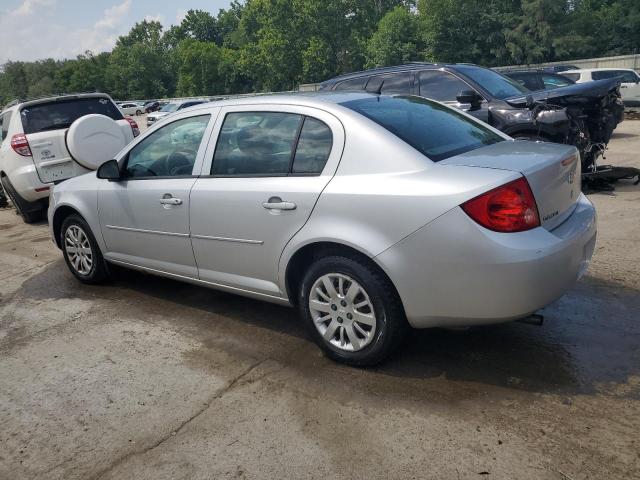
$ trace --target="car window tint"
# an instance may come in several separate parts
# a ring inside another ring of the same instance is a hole
[[[491,144],[504,141],[502,137],[481,123],[470,119],[455,109],[424,98],[411,96],[386,97],[382,96],[349,101],[341,104],[359,113],[382,126],[433,161],[438,161]]]
[[[623,72],[620,72],[621,79],[623,83],[636,83],[638,80],[637,74],[634,73],[636,72],[625,71],[621,71]]]
[[[11,119],[12,113],[9,111],[4,114],[0,116],[0,133],[1,131],[0,143],[5,140],[8,134],[9,126]]]
[[[216,146],[211,172],[212,175],[237,176],[285,175],[289,173],[291,158],[295,143],[302,120],[302,116],[297,114],[273,112],[240,112],[226,114]]]
[[[472,89],[466,83],[454,76],[446,72],[432,70],[434,71],[422,71],[419,75],[420,95],[429,98],[440,101],[455,101],[458,94],[462,91]]]
[[[512,74],[506,75],[521,84],[523,86],[532,91],[539,90],[540,88],[536,74],[519,73],[521,74]]]
[[[304,121],[303,127],[300,134],[293,164],[292,173],[318,174],[321,173],[326,163],[332,148],[332,134],[330,128],[325,124],[319,120],[307,117]]]
[[[561,75],[575,82],[579,80],[580,78],[580,74],[578,73],[568,73],[562,72]]]
[[[114,120],[122,120],[123,118],[121,111],[112,101],[107,98],[93,97],[95,98],[78,98],[46,103],[41,103],[24,107],[20,113],[25,134],[69,128],[75,120],[86,115],[93,114],[99,114],[107,116]]]
[[[203,115],[183,119],[170,123],[157,130],[139,143],[129,152],[124,176],[130,178],[141,177],[170,177],[191,176],[198,150],[202,141],[203,136],[211,115]]]
[[[343,81],[336,85],[335,90],[363,90],[367,81],[368,77],[359,77],[361,78],[356,78],[348,80]]]
[[[550,75],[546,74],[542,75],[542,79],[544,86],[548,89],[552,89],[567,86],[573,84],[568,79],[559,75]]]
[[[413,73],[399,73],[401,74],[372,76],[366,86],[366,90],[370,92],[378,92],[382,94],[410,94],[413,81]]]

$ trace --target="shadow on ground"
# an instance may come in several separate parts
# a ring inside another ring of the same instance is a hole
[[[232,355],[246,349],[254,357],[269,357],[289,367],[303,369],[318,377],[321,370],[340,371],[339,375],[361,375],[370,389],[378,377],[420,380],[442,378],[451,381],[502,387],[524,391],[561,394],[592,393],[640,398],[640,389],[637,383],[628,387],[628,379],[640,375],[639,337],[640,326],[636,320],[640,311],[640,293],[614,283],[585,279],[563,298],[543,310],[546,319],[543,327],[514,323],[457,330],[440,329],[412,331],[400,352],[382,366],[365,371],[339,366],[320,356],[304,330],[295,310],[132,271],[119,271],[114,281],[104,286],[88,286],[79,284],[66,269],[62,261],[58,261],[25,282],[15,297],[37,299],[92,298],[101,303],[105,315],[119,315],[126,312],[145,322],[167,322],[174,328],[197,337],[207,349],[225,348]]]

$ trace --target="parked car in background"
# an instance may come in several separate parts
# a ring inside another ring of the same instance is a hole
[[[578,148],[581,154],[585,174],[592,171],[618,123],[624,108],[619,96],[619,83],[616,79],[604,80],[587,84],[576,84],[545,91],[533,92],[511,79],[493,70],[470,64],[445,64],[414,63],[405,65],[381,68],[348,74],[323,82],[320,91],[338,91],[359,90],[387,94],[417,95],[439,101],[464,111],[515,138],[573,144]]]
[[[118,104],[118,106],[124,115],[129,115],[133,116],[134,115],[138,116],[144,114],[144,107],[138,103],[128,102]]]
[[[147,102],[143,105],[145,114],[146,113],[150,113],[159,110],[160,106],[160,102],[156,100],[152,100]]]
[[[206,102],[206,100],[188,100],[182,101],[168,103],[163,106],[158,110],[147,115],[147,126],[151,126],[158,121],[163,118],[170,114],[189,107],[196,105],[201,104]]]
[[[562,65],[555,65],[544,67],[543,66],[540,70],[550,73],[557,73],[569,70],[574,70],[578,68],[577,66],[565,64],[560,64]]]
[[[332,359],[356,365],[375,365],[397,348],[408,325],[419,328],[489,324],[523,318],[566,293],[585,271],[595,246],[596,212],[579,187],[580,161],[575,146],[517,141],[472,117],[435,101],[413,96],[392,96],[344,91],[338,94],[276,95],[214,102],[177,113],[146,133],[96,172],[56,185],[48,215],[51,232],[71,271],[81,282],[96,283],[107,278],[107,262],[281,304],[296,305],[314,340]]]
[[[634,69],[598,68],[589,69],[571,70],[563,72],[562,75],[577,83],[583,83],[596,80],[609,79],[619,79],[621,83],[621,93],[623,102],[628,106],[632,106],[636,107],[640,106],[640,76]]]
[[[102,162],[110,159],[140,132],[134,119],[125,119],[121,111],[108,95],[97,93],[71,95],[16,102],[0,113],[0,126],[2,133],[0,148],[0,180],[5,191],[27,224],[40,220],[47,208],[50,187],[56,182],[95,170]]]
[[[518,70],[516,71],[502,71],[501,73],[506,76],[519,83],[529,90],[534,91],[548,90],[568,86],[576,83],[564,76],[555,73],[551,73],[540,70],[535,71],[527,70]]]

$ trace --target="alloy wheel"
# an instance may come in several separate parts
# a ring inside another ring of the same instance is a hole
[[[364,288],[356,281],[347,275],[335,273],[328,273],[317,279],[311,288],[308,303],[309,309],[315,326],[324,339],[338,349],[352,352],[361,350],[371,343],[374,338],[376,330],[376,318],[372,302]]]
[[[69,261],[77,273],[84,275],[88,275],[91,271],[93,264],[93,253],[89,239],[87,235],[81,227],[77,225],[72,225],[65,231],[65,248]]]

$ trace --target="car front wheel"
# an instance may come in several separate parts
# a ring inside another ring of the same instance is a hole
[[[395,290],[388,279],[368,262],[353,258],[338,256],[333,256],[320,259],[310,266],[303,280],[299,300],[299,306],[302,315],[314,340],[331,359],[356,366],[369,366],[379,363],[389,356],[399,345],[404,335],[407,325],[401,303]]]
[[[79,215],[71,215],[63,221],[60,236],[60,242],[65,260],[70,271],[83,283],[92,284],[100,283],[107,278],[107,269],[100,250],[94,237],[87,223]]]

